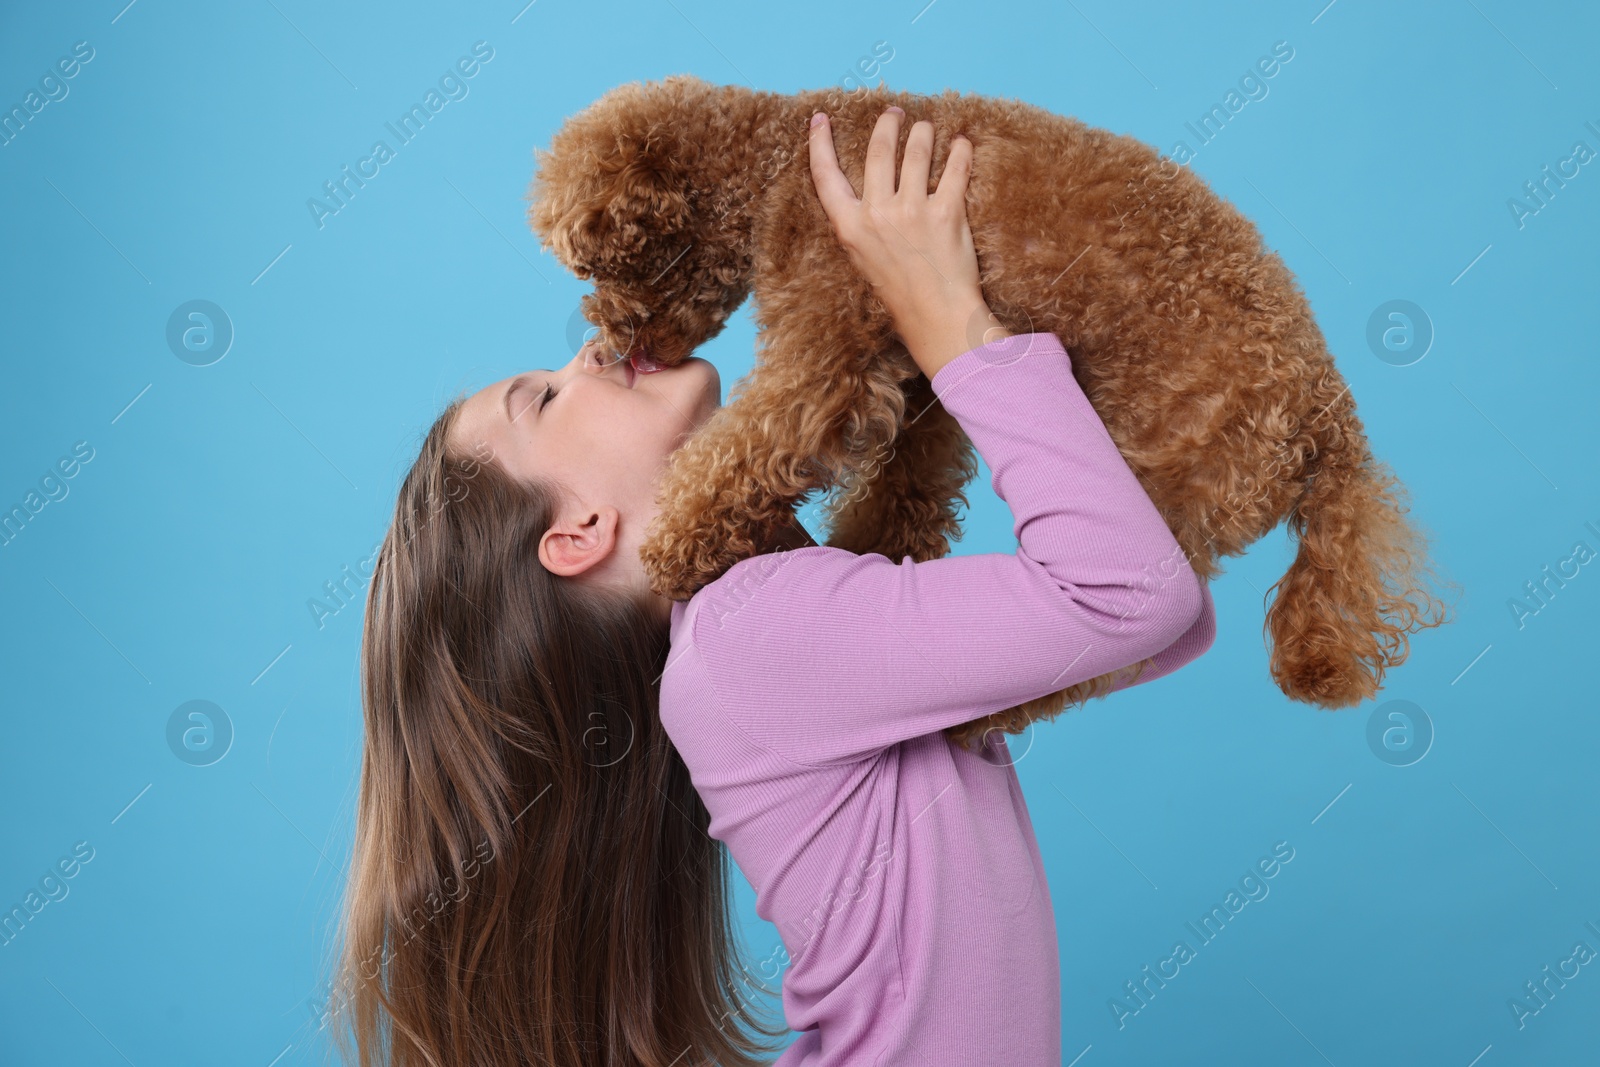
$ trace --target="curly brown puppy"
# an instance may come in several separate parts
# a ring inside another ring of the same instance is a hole
[[[675,456],[661,491],[662,510],[641,553],[656,592],[682,601],[740,560],[770,549],[775,528],[813,490],[848,490],[825,504],[833,547],[919,561],[943,556],[960,533],[957,512],[977,468],[971,444],[894,336],[890,318],[836,241],[809,177],[807,126],[814,110],[829,112],[841,166],[859,191],[865,147],[877,116],[892,103],[904,109],[900,144],[917,119],[936,125],[930,190],[958,131],[973,143],[967,210],[988,304],[1010,332],[1054,332],[1071,354],[1073,373],[1203,581],[1220,574],[1219,564],[1286,520],[1299,548],[1267,614],[1272,677],[1289,698],[1335,709],[1374,696],[1386,670],[1407,658],[1409,632],[1447,622],[1447,607],[1427,590],[1427,538],[1406,518],[1405,489],[1370,452],[1352,399],[1295,279],[1249,221],[1195,176],[1142,143],[1021,102],[945,92],[937,97],[879,90],[766,93],[678,76],[617,87],[567,122],[539,155],[528,218],[543,243],[576,275],[596,283],[582,310],[615,349],[675,364],[722,329],[729,315],[753,292],[760,334],[756,368]],[[963,743],[994,727],[1012,732],[1113,687],[1108,674],[949,731]]]

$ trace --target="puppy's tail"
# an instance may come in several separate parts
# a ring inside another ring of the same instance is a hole
[[[1409,633],[1450,622],[1448,606],[1426,588],[1431,575],[1426,535],[1407,518],[1406,490],[1389,468],[1372,457],[1352,404],[1347,399],[1335,418],[1325,409],[1310,480],[1287,518],[1289,530],[1298,541],[1298,554],[1286,574],[1267,591],[1277,593],[1262,628],[1270,634],[1270,672],[1281,690],[1292,699],[1330,709],[1351,706],[1377,694],[1386,670],[1403,662],[1409,654]],[[1328,406],[1344,400],[1344,390]]]

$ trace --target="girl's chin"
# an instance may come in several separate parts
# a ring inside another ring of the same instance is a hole
[[[679,365],[678,370],[702,379],[704,383],[702,396],[711,410],[720,405],[721,387],[720,376],[713,364],[699,357],[689,357],[684,363]],[[705,414],[710,415],[708,410]]]

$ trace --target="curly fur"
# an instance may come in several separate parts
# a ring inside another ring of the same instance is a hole
[[[1054,332],[1071,354],[1073,373],[1203,581],[1285,519],[1299,547],[1266,616],[1272,678],[1289,698],[1332,709],[1373,697],[1387,669],[1405,661],[1409,632],[1448,621],[1446,606],[1427,590],[1427,538],[1405,518],[1404,487],[1370,454],[1355,407],[1296,280],[1247,219],[1193,175],[1142,143],[1021,102],[947,92],[937,97],[879,90],[765,93],[678,76],[615,88],[565,124],[538,158],[528,219],[541,240],[570,270],[596,284],[582,308],[613,348],[676,364],[719,330],[751,292],[760,331],[756,368],[674,457],[662,486],[660,511],[641,553],[654,590],[682,601],[740,560],[770,549],[776,528],[809,493],[828,490],[829,545],[919,561],[943,556],[961,533],[957,516],[977,467],[971,444],[897,340],[888,314],[836,241],[808,174],[807,123],[814,110],[828,111],[842,168],[859,190],[866,143],[879,113],[893,103],[905,109],[900,143],[919,118],[936,124],[930,190],[959,131],[975,148],[966,201],[985,297],[1011,332]],[[995,728],[1012,732],[1114,688],[1119,670],[949,731],[964,744]]]

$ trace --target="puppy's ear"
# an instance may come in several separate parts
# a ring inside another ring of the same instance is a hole
[[[624,142],[608,146],[607,152],[574,151],[572,146],[556,144],[550,152],[536,151],[539,166],[532,189],[529,222],[544,244],[580,278],[616,273],[627,267],[644,265],[665,248],[660,239],[679,233],[689,225],[691,207],[687,194],[687,178],[666,155],[665,146]]]

